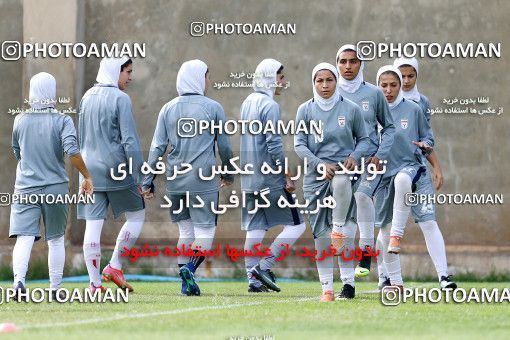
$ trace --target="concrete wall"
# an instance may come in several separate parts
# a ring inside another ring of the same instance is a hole
[[[208,64],[213,82],[228,80],[230,72],[252,72],[261,59],[272,56],[282,62],[291,86],[279,100],[284,119],[294,119],[297,107],[312,96],[310,76],[312,68],[321,61],[333,62],[339,45],[360,40],[404,42],[502,42],[501,59],[478,60],[460,59],[424,59],[420,61],[419,89],[431,99],[432,106],[441,105],[442,98],[490,96],[490,106],[510,108],[508,93],[510,60],[505,54],[509,42],[510,24],[506,17],[510,5],[499,1],[479,2],[453,1],[418,1],[412,6],[405,0],[379,1],[266,1],[126,1],[104,0],[83,3],[79,1],[66,11],[72,17],[82,5],[84,14],[73,17],[72,26],[84,19],[84,41],[100,43],[129,42],[147,43],[147,57],[134,61],[134,80],[127,92],[131,97],[143,148],[149,148],[158,113],[162,105],[176,96],[175,80],[180,64],[189,59],[202,59]],[[501,193],[510,198],[509,159],[509,116],[506,112],[498,117],[463,117],[434,116],[432,124],[437,142],[436,149],[446,178],[442,193]],[[441,206],[437,208],[437,217],[450,251],[461,245],[504,247],[510,240],[510,211],[506,203],[498,206]],[[246,23],[296,23],[297,34],[288,36],[260,36],[212,35],[193,38],[189,33],[189,25],[192,21]],[[27,80],[35,70],[30,61],[20,62],[2,62],[0,66],[6,86],[0,87],[0,107],[4,113],[7,107],[20,105],[28,86]],[[93,85],[100,60],[85,60],[83,81],[65,60],[57,60],[48,65],[48,70],[57,70],[61,64],[66,65],[57,78],[60,93],[76,92],[76,103],[83,91]],[[0,38],[14,40],[27,38],[23,31],[39,30],[39,23],[19,19],[32,9],[22,9],[21,2],[0,1],[2,5]],[[148,219],[142,235],[148,239],[177,237],[177,227],[169,222],[168,213],[158,207],[157,200],[148,204]],[[3,192],[13,190],[15,164],[9,148],[12,117],[0,116],[2,133],[0,143],[4,152],[0,155],[2,164],[0,186]],[[222,104],[229,118],[238,118],[240,104],[251,91],[242,89],[210,89],[210,96]],[[240,213],[236,212],[220,218],[219,237],[242,237],[239,229]],[[58,41],[68,26],[43,23],[48,41]],[[9,209],[1,208],[0,215],[1,244],[13,244],[7,238]],[[374,83],[377,68],[392,61],[385,59],[366,63],[365,79]],[[423,237],[414,224],[406,233],[406,243],[423,246]],[[112,243],[122,221],[110,222],[104,231],[104,241]],[[83,227],[72,220],[71,225],[73,243],[80,243]],[[293,154],[292,137],[286,136],[284,145],[289,154]],[[52,7],[33,1],[27,1],[37,9]],[[235,136],[231,141],[238,148],[239,138]],[[307,230],[306,237],[311,238],[311,233]],[[80,36],[77,30],[71,36]]]

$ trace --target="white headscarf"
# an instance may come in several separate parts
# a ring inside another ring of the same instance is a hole
[[[398,68],[392,65],[385,65],[378,70],[376,79],[376,83],[379,88],[379,79],[382,74],[386,72],[390,71],[396,74],[398,77],[400,81],[400,87],[399,92],[397,97],[392,103],[388,103],[389,107],[392,108],[396,107],[403,99],[402,82],[402,77],[401,73]]]
[[[415,57],[411,58],[405,58],[403,57],[395,59],[393,65],[398,68],[401,66],[411,66],[415,69],[416,73],[416,77],[418,77],[418,69],[419,71],[418,63],[417,59]],[[414,101],[419,102],[421,98],[418,90],[417,83],[417,79],[416,82],[414,86],[411,90],[407,91],[402,91],[405,99],[413,100]]]
[[[204,95],[205,89],[205,75],[209,67],[201,60],[195,59],[183,63],[180,68],[177,75],[176,84],[177,91],[179,95],[188,94],[195,94]]]
[[[128,56],[124,56],[120,58],[112,58],[106,57],[101,60],[99,70],[96,79],[97,82],[103,85],[118,87],[118,83],[120,75],[121,70],[121,66],[129,60]]]
[[[357,91],[361,85],[364,79],[363,75],[364,67],[364,61],[361,60],[361,63],[359,71],[355,78],[352,80],[347,80],[341,76],[339,77],[338,84],[343,90],[349,93],[353,93]],[[351,50],[357,52],[357,50],[355,46],[351,44],[347,44],[342,46],[341,46],[336,55],[336,64],[338,67],[338,59],[341,53],[347,50]],[[340,73],[340,70],[337,71]]]
[[[276,85],[277,71],[281,68],[282,64],[278,61],[274,59],[268,58],[260,62],[257,67],[253,79],[253,87],[255,91],[264,93],[273,98],[276,89]]]
[[[56,99],[56,81],[54,77],[50,74],[45,72],[40,72],[32,77],[30,81],[29,101],[31,108],[37,110],[50,107],[53,108],[55,107]]]
[[[327,111],[331,110],[340,99],[340,94],[338,90],[338,86],[335,87],[335,91],[332,96],[327,99],[320,96],[315,87],[314,79],[316,74],[321,70],[329,70],[335,77],[338,83],[339,76],[337,69],[332,65],[328,63],[323,62],[315,66],[312,72],[312,85],[314,97],[314,100],[323,111]]]

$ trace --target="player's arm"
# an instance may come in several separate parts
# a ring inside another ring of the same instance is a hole
[[[419,147],[422,151],[425,156],[429,156],[433,149],[435,143],[433,134],[429,123],[426,119],[421,109],[417,109],[416,114],[418,118],[418,127],[419,141],[413,141],[412,143]]]
[[[439,160],[434,150],[427,157],[427,159],[431,165],[432,167],[432,179],[436,190],[440,190],[442,186],[444,179],[443,173],[440,165]]]
[[[324,162],[318,157],[309,149],[308,142],[308,136],[304,131],[300,131],[294,135],[294,149],[296,153],[303,161],[305,158],[312,169],[317,169],[318,165]],[[309,127],[309,121],[306,116],[306,104],[302,104],[298,109],[296,116],[296,126],[299,126],[300,121],[305,121]],[[332,167],[333,175],[335,170]],[[331,178],[325,177],[330,180],[333,176],[329,177]],[[328,164],[325,165],[328,166]]]
[[[81,156],[78,146],[76,135],[76,131],[72,120],[69,116],[65,116],[63,128],[61,134],[62,148],[64,152],[68,155],[71,163],[73,167],[77,169],[82,175],[84,179],[83,180],[80,187],[80,194],[86,194],[91,195],[93,192],[93,184],[92,179],[88,170]]]
[[[356,142],[355,149],[344,162],[344,166],[349,170],[353,170],[354,168],[360,161],[362,156],[366,155],[369,145],[369,138],[366,131],[365,126],[364,120],[360,110],[357,106],[353,111],[353,137]]]
[[[165,121],[166,115],[166,105],[161,110],[158,116],[158,119],[153,137],[151,144],[149,155],[147,162],[150,168],[155,169],[160,157],[164,155],[167,149],[169,142],[169,137]],[[153,182],[155,178],[155,174],[151,173],[145,175],[142,182],[142,194],[144,198],[151,199],[154,195],[154,186]]]
[[[222,134],[217,132],[215,137],[219,155],[222,162],[222,166],[226,167],[230,170],[234,170],[234,168],[230,161],[233,157],[233,154],[230,141],[230,137],[226,134]],[[234,176],[231,174],[221,175],[220,187],[231,185],[234,181]],[[226,120],[225,113],[222,107],[218,104],[216,115],[216,123]]]
[[[12,144],[11,142],[13,153],[18,162],[19,161],[21,160],[21,155],[19,143],[18,139],[17,124],[17,120],[15,120],[12,136]]]
[[[121,95],[117,100],[118,117],[120,133],[120,142],[124,149],[125,155],[128,160],[131,158],[133,166],[133,178],[136,184],[141,187],[142,178],[141,169],[143,162],[143,160],[140,142],[136,129],[132,109],[131,101],[127,95]]]
[[[394,138],[395,128],[389,107],[386,100],[384,96],[379,89],[377,93],[376,108],[376,118],[382,128],[381,133],[381,141],[378,149],[375,155],[369,158],[369,162],[375,164],[378,170],[382,170],[382,165],[379,161],[387,159],[388,154],[393,144]]]
[[[280,134],[276,133],[267,132],[265,136],[267,148],[275,165],[279,165],[284,166],[285,160],[285,155],[283,151],[283,142]],[[267,112],[263,112],[262,117],[262,123],[264,127],[268,121],[272,122],[273,126],[278,126],[278,122],[281,116],[279,107],[275,102],[272,105],[268,107]],[[292,174],[285,172],[286,180],[285,189],[289,192],[293,192],[295,189],[295,185],[291,179]]]
[[[94,189],[92,179],[86,166],[81,156],[81,153],[77,153],[69,156],[70,161],[73,167],[77,169],[83,176],[83,180],[81,184],[80,194],[84,194],[91,195]]]
[[[265,135],[267,149],[275,165],[283,165],[285,156],[283,150],[283,143],[280,134],[276,133],[267,132]],[[261,116],[262,120],[262,126],[266,126],[268,121],[272,121],[274,127],[278,126],[278,122],[280,118],[280,113],[278,105],[274,103],[267,107]]]

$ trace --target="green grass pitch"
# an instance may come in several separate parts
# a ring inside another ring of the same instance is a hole
[[[0,334],[1,339],[145,339],[314,339],[345,339],[349,338],[392,339],[510,339],[510,305],[506,303],[497,304],[407,303],[394,308],[381,305],[380,295],[373,292],[376,287],[374,282],[357,282],[355,300],[319,303],[320,287],[319,282],[280,283],[282,293],[247,294],[247,284],[243,282],[201,283],[202,297],[186,297],[180,295],[180,283],[166,283],[134,282],[135,292],[129,295],[129,302],[116,304],[106,303],[71,304],[49,303],[7,303],[0,306],[0,323],[12,322],[23,329],[18,333]],[[462,288],[476,287],[501,288],[509,287],[510,283],[481,283],[459,282]],[[410,283],[405,287],[438,287],[435,283]],[[86,287],[85,284],[66,284],[65,288]],[[28,284],[27,287],[44,287],[39,284]],[[335,289],[340,290],[340,283],[336,283]]]

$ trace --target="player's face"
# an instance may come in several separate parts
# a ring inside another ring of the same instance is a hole
[[[394,102],[398,95],[400,88],[400,82],[398,77],[392,73],[385,73],[380,76],[379,81],[379,87],[383,92],[386,98],[388,103]]]
[[[416,70],[411,66],[400,66],[399,69],[402,74],[402,78],[403,82],[402,87],[403,91],[409,91],[415,86],[417,78]]]
[[[204,96],[206,96],[211,83],[209,70],[208,69],[205,75],[205,83]]]
[[[279,72],[281,73],[277,73],[276,78],[276,82],[277,86],[275,90],[275,95],[280,95],[282,92],[287,83],[285,76],[283,71]]]
[[[361,65],[361,61],[358,59],[355,51],[343,51],[339,56],[337,62],[337,66],[340,73],[343,78],[347,80],[353,80],[358,75]]]
[[[327,99],[331,97],[334,93],[336,88],[337,82],[335,77],[331,71],[327,70],[319,70],[315,76],[314,85],[317,92],[322,98]]]
[[[128,66],[123,69],[120,73],[118,84],[119,90],[123,90],[127,89],[128,85],[132,80],[132,75],[133,69],[132,64],[129,64]]]

